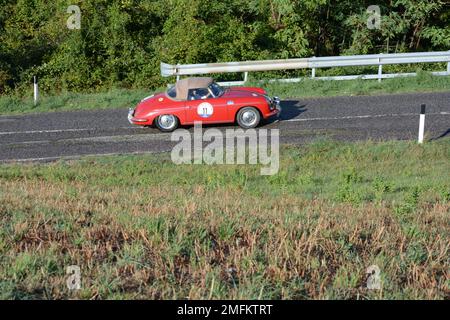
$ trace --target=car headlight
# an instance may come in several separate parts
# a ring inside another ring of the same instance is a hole
[[[268,104],[270,110],[276,109],[275,108],[275,104],[272,102],[274,102],[272,98],[270,96],[266,95],[264,95],[265,98]]]
[[[271,104],[272,102],[272,98],[271,100],[270,96],[266,95],[264,95],[265,99],[266,99],[267,103]]]

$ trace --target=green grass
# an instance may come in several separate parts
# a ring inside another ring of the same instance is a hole
[[[351,144],[332,141],[320,141],[300,147],[282,147],[279,174],[272,176],[260,176],[258,166],[238,165],[234,166],[174,165],[168,155],[119,156],[55,162],[50,164],[0,165],[0,298],[61,298],[165,298],[325,299],[357,299],[444,299],[448,290],[448,248],[450,197],[449,164],[450,140],[446,138],[421,145],[411,142],[368,142]],[[65,267],[79,264],[82,274],[82,290],[70,292],[66,287]],[[382,290],[367,290],[365,269],[376,264],[381,270]]]
[[[283,98],[314,97],[345,96],[370,95],[421,92],[450,91],[450,76],[433,76],[429,73],[423,72],[419,72],[417,77],[394,78],[392,79],[383,79],[380,83],[376,80],[351,80],[339,81],[313,80],[309,79],[296,84],[288,83],[263,83],[262,85],[267,91],[273,95],[277,95]]]
[[[49,95],[42,94],[40,98],[40,103],[34,107],[32,94],[28,97],[22,97],[14,95],[6,96],[0,96],[0,114],[15,114],[41,112],[76,110],[100,109],[130,107],[134,107],[139,101],[147,96],[151,95],[154,91],[151,90],[139,89],[128,90],[124,89],[115,89],[107,92],[91,93],[62,93],[58,95]]]
[[[417,92],[450,91],[450,77],[436,77],[424,72],[419,72],[419,76],[415,77],[386,79],[380,83],[375,80],[324,81],[307,79],[298,83],[283,83],[251,82],[247,84],[263,87],[272,95],[276,95],[282,98],[321,97],[341,95],[366,95]],[[73,110],[133,107],[143,98],[155,92],[162,92],[164,88],[154,90],[136,89],[115,89],[107,92],[91,93],[62,93],[58,95],[50,95],[42,94],[40,104],[34,107],[32,97],[32,92],[30,87],[30,95],[26,97],[16,95],[0,96],[0,114],[18,114],[22,113]]]

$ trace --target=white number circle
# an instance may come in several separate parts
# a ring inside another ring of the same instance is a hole
[[[213,113],[214,110],[212,105],[211,104],[207,102],[202,102],[197,108],[197,112],[200,117],[206,118],[210,117]]]

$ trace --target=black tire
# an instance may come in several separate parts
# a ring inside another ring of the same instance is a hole
[[[179,121],[177,117],[173,115],[169,114],[165,114],[167,115],[162,115],[158,116],[155,120],[155,125],[160,131],[165,132],[171,132],[177,129],[179,125]],[[169,122],[166,120],[170,119],[170,121]]]
[[[238,111],[236,118],[238,124],[241,128],[246,129],[254,128],[258,126],[261,120],[261,116],[259,112],[256,108],[252,107],[245,107],[241,109]]]

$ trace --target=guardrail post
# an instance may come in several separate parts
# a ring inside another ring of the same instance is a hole
[[[450,59],[447,63],[447,75],[450,75]],[[448,53],[450,57],[450,49],[448,52]]]
[[[180,75],[177,75],[176,78],[177,83],[180,79]]]
[[[35,75],[33,79],[34,89],[34,106],[37,106],[39,99],[39,94],[37,78]]]
[[[379,62],[378,71],[378,82],[381,82],[382,78],[382,66],[380,57],[378,57],[378,64]]]
[[[316,69],[314,66],[312,69],[311,78],[314,79],[316,75]],[[313,56],[312,59],[315,59],[315,56]]]
[[[244,72],[244,82],[247,82],[248,80],[248,72]]]

